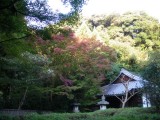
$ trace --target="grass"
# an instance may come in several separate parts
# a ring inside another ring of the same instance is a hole
[[[35,114],[35,113],[31,115],[23,116],[18,116],[14,117],[10,116],[0,116],[0,120],[160,120],[160,113],[156,113],[155,109],[153,108],[127,108],[123,109],[122,108],[118,109],[109,109],[102,111],[98,111],[87,113],[55,113],[39,115],[40,114]]]

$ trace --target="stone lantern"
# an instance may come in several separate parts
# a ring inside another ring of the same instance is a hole
[[[73,112],[80,112],[79,109],[80,103],[75,103],[71,104],[73,105]]]
[[[106,110],[106,105],[110,103],[106,101],[105,102],[105,98],[104,94],[101,98],[101,101],[97,103],[100,107],[100,110]]]

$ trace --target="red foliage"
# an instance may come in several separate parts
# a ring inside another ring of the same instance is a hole
[[[106,67],[106,65],[102,64],[97,64],[97,68],[98,66],[101,70],[102,68],[105,69]]]
[[[50,43],[50,41],[48,40],[44,41],[46,40],[44,40],[40,37],[36,37],[36,41],[35,44],[40,45],[46,45]]]
[[[64,84],[66,86],[72,86],[73,82],[72,80],[66,78],[61,75],[60,74],[60,79]]]
[[[75,34],[76,33],[72,32],[70,34],[69,32],[69,37],[73,39],[76,38]]]
[[[70,45],[66,47],[66,49],[72,52],[75,52],[77,50],[77,46],[75,45]]]
[[[101,73],[99,76],[99,79],[103,81],[103,80],[107,80],[106,79],[105,75]]]
[[[45,43],[45,42],[41,37],[37,37],[36,39],[36,43],[40,45],[44,45]]]
[[[63,41],[65,38],[63,35],[53,35],[52,38],[54,41],[59,42]]]
[[[55,54],[59,54],[63,53],[63,50],[60,48],[54,48],[54,50],[53,50]]]
[[[69,63],[64,64],[65,67],[70,67],[72,65]]]
[[[58,73],[61,81],[63,82],[65,86],[70,86],[73,84],[72,80],[67,79],[68,76],[77,74],[84,73],[91,76],[94,74],[94,78],[96,78],[99,80],[104,80],[106,79],[103,73],[110,68],[111,62],[115,59],[114,52],[112,49],[99,41],[92,38],[84,39],[79,38],[75,36],[74,32],[70,32],[67,38],[62,35],[53,35],[52,38],[54,40],[52,41],[54,43],[52,44],[48,44],[48,49],[46,49],[43,50],[48,52],[43,52],[49,55],[53,61],[53,65],[55,66]],[[43,41],[44,40],[40,39],[40,43],[43,43]],[[53,52],[55,54],[49,54]],[[65,75],[67,77],[65,77],[61,75]],[[53,41],[54,41],[56,41],[56,43],[54,42]]]

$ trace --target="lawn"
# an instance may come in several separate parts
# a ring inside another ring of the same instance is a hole
[[[98,111],[87,113],[59,113],[41,114],[35,114],[35,113],[30,115],[24,116],[15,116],[17,117],[9,116],[0,116],[0,120],[160,120],[160,114],[159,112],[158,114],[154,108],[123,108],[125,109],[119,108],[121,109],[109,109],[102,111]]]

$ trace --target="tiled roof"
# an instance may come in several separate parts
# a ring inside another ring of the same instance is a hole
[[[139,81],[143,80],[140,76],[136,75],[133,73],[126,70],[127,69],[122,68],[120,72],[120,75],[122,73],[128,76],[129,77],[134,79],[135,80],[139,80],[137,81],[141,80]]]
[[[142,87],[144,86],[144,82],[146,82],[146,80],[143,80],[141,77],[134,74],[128,71],[123,68],[122,68],[119,75],[115,80],[115,81],[114,81],[108,85],[103,86],[101,89],[102,89],[102,93],[105,95],[112,95],[117,94],[115,95],[121,94],[119,95],[124,94],[125,90],[125,88],[123,84],[123,83],[112,84],[117,80],[117,79],[122,73],[131,78],[135,80],[134,81],[130,81],[128,85],[128,87],[129,91],[133,89],[143,88]]]
[[[119,94],[124,94],[125,90],[125,88],[123,84],[122,83],[118,83],[116,84],[110,84],[102,87],[102,92],[103,90],[104,95],[108,95]],[[133,89],[136,89],[144,87],[143,86],[143,85],[142,81],[130,81],[128,85],[128,87],[129,91]]]

